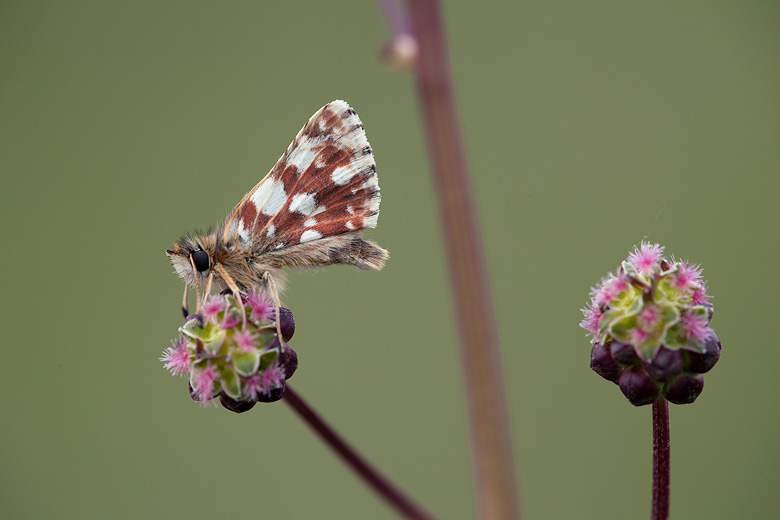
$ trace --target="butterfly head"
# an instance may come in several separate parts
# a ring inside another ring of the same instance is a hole
[[[198,237],[185,236],[181,240],[165,251],[177,274],[190,286],[202,285],[213,269],[215,248],[214,240],[209,237],[196,236]]]

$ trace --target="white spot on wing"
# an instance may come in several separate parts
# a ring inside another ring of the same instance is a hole
[[[266,236],[269,237],[273,237],[275,233],[276,227],[275,229],[275,224],[271,223],[268,226],[266,233]]]
[[[378,188],[378,179],[376,175],[368,177],[361,187],[362,188]]]
[[[239,235],[242,241],[246,243],[250,241],[250,236],[248,231],[245,227],[243,219],[239,219],[238,230]]]
[[[283,206],[287,199],[287,195],[284,189],[284,184],[280,181],[276,181],[270,189],[270,194],[266,202],[262,207],[262,213],[270,216],[276,214]]]
[[[381,197],[379,193],[378,178],[376,175],[371,176],[363,183],[362,188],[375,190],[375,194],[366,201],[365,207],[368,211],[373,212],[373,214],[365,218],[363,222],[364,227],[369,228],[373,228],[377,226],[378,218],[378,214]]]
[[[322,238],[322,234],[315,230],[309,229],[304,231],[301,237],[300,242],[302,243],[317,239]]]
[[[315,198],[313,194],[305,193],[303,194],[297,194],[293,195],[291,202],[289,206],[290,211],[297,212],[306,215],[311,214],[315,208],[316,204]]]
[[[312,217],[308,217],[303,223],[304,227],[309,227],[313,226],[317,224],[317,222],[316,218]]]
[[[276,182],[275,176],[268,176],[257,188],[251,196],[250,199],[255,204],[256,208],[262,208],[267,201]]]
[[[301,136],[297,147],[289,153],[287,157],[287,163],[295,166],[299,172],[303,172],[311,165],[315,158],[314,147],[317,143],[318,139],[313,139],[306,136]]]
[[[365,218],[364,221],[363,226],[366,228],[374,228],[377,226],[378,218],[378,214],[378,213]]]
[[[336,168],[333,172],[331,178],[336,185],[343,185],[349,182],[358,172],[356,168],[355,169],[351,163],[349,165]]]
[[[345,224],[346,228],[350,230],[354,230],[355,228],[351,221],[347,221]]]

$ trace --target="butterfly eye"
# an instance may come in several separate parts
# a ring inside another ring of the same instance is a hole
[[[208,253],[202,250],[198,250],[191,253],[191,257],[197,271],[201,272],[205,271],[209,269],[209,258]]]

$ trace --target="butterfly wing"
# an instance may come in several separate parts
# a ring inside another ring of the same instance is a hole
[[[242,241],[260,253],[279,250],[376,226],[379,212],[380,196],[377,173],[372,150],[367,140],[363,126],[357,114],[346,102],[337,100],[325,105],[311,117],[273,168],[239,203],[229,215],[224,232],[236,231]]]

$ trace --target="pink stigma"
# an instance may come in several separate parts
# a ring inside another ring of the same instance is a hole
[[[272,302],[261,292],[255,289],[250,292],[246,297],[248,305],[252,308],[252,318],[256,320],[267,320],[274,313],[275,308]]]
[[[686,334],[686,339],[704,341],[710,334],[710,330],[707,326],[707,318],[701,315],[688,312],[683,316],[681,321]]]
[[[646,340],[650,335],[648,331],[640,327],[638,327],[630,330],[631,339],[633,344],[636,345]]]
[[[216,366],[209,363],[204,369],[199,371],[194,374],[193,381],[194,390],[196,391],[201,401],[209,401],[214,397],[215,387],[215,381],[219,378],[219,373]]]
[[[225,309],[225,299],[221,296],[213,296],[209,298],[203,306],[202,311],[203,318],[207,321],[215,321],[218,314]]]
[[[241,351],[245,352],[249,352],[255,349],[255,343],[257,339],[258,335],[249,331],[243,332],[244,331],[235,332],[233,337],[237,345]]]
[[[695,287],[694,288],[691,294],[691,305],[695,306],[701,305],[712,306],[708,299],[711,299],[711,296],[707,294],[706,287],[703,285]]]
[[[692,266],[686,261],[678,263],[678,271],[673,277],[673,283],[676,288],[682,290],[688,289],[696,284],[701,283],[702,279],[701,269],[697,266]]]
[[[639,320],[641,324],[647,327],[651,327],[656,324],[660,317],[659,313],[657,308],[653,306],[647,306],[642,309],[639,316]]]
[[[257,401],[259,396],[262,391],[262,384],[260,374],[255,374],[243,382],[244,384],[245,393],[246,397],[253,401]]]
[[[274,362],[266,368],[266,370],[261,373],[262,381],[261,379],[262,392],[267,395],[274,389],[280,387],[284,381],[284,375],[278,363]]]
[[[582,309],[585,318],[581,321],[580,326],[588,331],[595,336],[598,332],[600,320],[602,316],[600,309],[592,303],[589,307]]]
[[[170,370],[173,375],[182,375],[190,372],[190,365],[189,354],[186,347],[187,343],[185,339],[182,337],[165,350],[160,360],[166,362],[164,366],[165,369]]]
[[[606,279],[602,281],[602,284],[599,288],[592,291],[593,295],[593,299],[592,304],[599,307],[609,303],[618,293],[615,286],[618,279],[610,274]]]
[[[238,324],[242,322],[240,315],[236,312],[226,312],[224,316],[223,320],[220,324],[220,328],[225,329],[230,329],[237,326]]]
[[[630,253],[628,257],[628,261],[633,264],[638,273],[642,275],[650,275],[656,268],[660,268],[660,263],[664,248],[658,244],[652,244],[643,241],[639,248],[635,248],[634,252]]]

